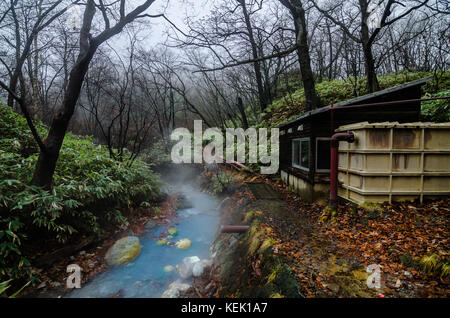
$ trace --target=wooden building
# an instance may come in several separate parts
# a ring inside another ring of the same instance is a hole
[[[280,172],[282,180],[298,191],[304,200],[311,201],[328,197],[329,189],[330,147],[330,139],[336,129],[341,126],[366,121],[370,123],[387,121],[404,123],[419,121],[421,107],[419,99],[421,98],[421,86],[432,78],[425,78],[387,89],[314,110],[279,126],[280,132]]]

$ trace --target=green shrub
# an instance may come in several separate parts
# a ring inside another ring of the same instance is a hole
[[[107,224],[115,223],[119,225],[127,222],[120,211],[132,206],[139,206],[143,203],[158,198],[160,185],[159,177],[150,170],[148,165],[138,159],[133,162],[120,162],[110,159],[107,147],[93,144],[91,137],[81,137],[68,133],[65,138],[55,171],[53,189],[49,191],[29,185],[38,155],[38,149],[26,124],[25,119],[15,113],[8,107],[0,106],[0,281],[30,276],[30,262],[23,256],[22,247],[36,240],[48,240],[63,243],[80,235],[98,235]],[[45,135],[45,127],[38,123],[40,134]]]
[[[220,173],[213,176],[212,179],[213,190],[215,194],[219,194],[223,193],[226,189],[234,183],[234,179],[232,175],[225,173]]]
[[[439,100],[435,100],[422,102],[422,108],[421,113],[422,117],[422,121],[441,122],[450,122],[450,99],[441,99]],[[440,97],[446,97],[450,96],[450,89],[446,89],[434,94],[426,94],[423,98]]]
[[[171,147],[175,143],[163,140],[160,140],[152,145],[149,149],[144,150],[140,156],[141,160],[148,163],[153,166],[162,165],[171,162]]]

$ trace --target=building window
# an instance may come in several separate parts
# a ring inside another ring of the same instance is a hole
[[[318,137],[320,138],[316,138],[316,171],[319,172],[329,172],[330,168],[330,138],[322,137]]]
[[[292,166],[305,170],[309,171],[310,155],[310,143],[309,138],[302,138],[300,139],[296,139],[292,140]]]

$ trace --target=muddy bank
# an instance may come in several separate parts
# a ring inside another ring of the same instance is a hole
[[[285,258],[277,254],[274,245],[277,241],[273,235],[273,229],[262,221],[263,214],[262,209],[266,203],[256,200],[244,183],[224,202],[221,208],[222,216],[222,224],[249,225],[249,230],[245,233],[225,233],[219,234],[211,248],[214,259],[214,264],[211,275],[217,282],[217,297],[276,297],[302,297],[300,287],[296,282]]]

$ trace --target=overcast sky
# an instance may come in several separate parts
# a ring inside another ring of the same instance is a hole
[[[149,14],[155,14],[164,13],[168,19],[169,19],[179,28],[186,32],[187,28],[184,22],[186,16],[197,19],[208,14],[210,11],[214,0],[171,0],[165,1],[161,0],[157,0],[154,5],[151,6],[149,10]],[[149,44],[154,44],[162,42],[166,39],[166,32],[167,28],[170,28],[170,24],[162,18],[160,18],[151,20],[152,29],[148,40]]]

